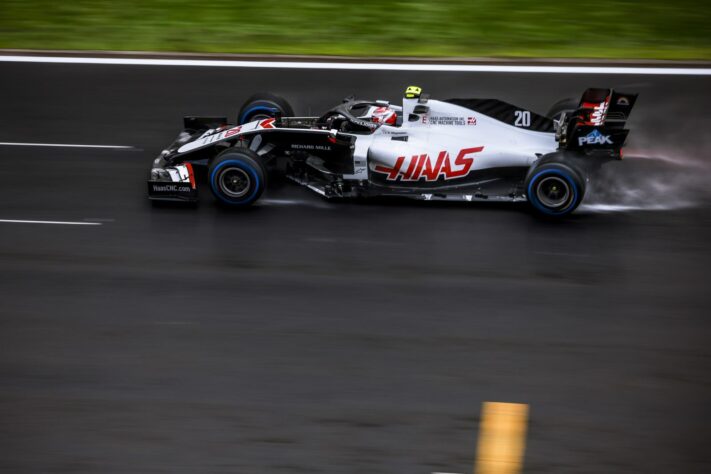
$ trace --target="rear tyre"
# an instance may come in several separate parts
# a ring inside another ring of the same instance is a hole
[[[225,151],[218,155],[209,166],[208,177],[213,194],[221,203],[232,207],[245,207],[254,203],[261,195],[266,187],[266,171],[257,155],[250,150],[233,148]]]
[[[274,117],[278,114],[289,117],[294,115],[291,105],[282,97],[269,93],[259,93],[249,97],[238,113],[237,120],[238,124],[242,124],[257,120],[265,119]]]
[[[535,168],[530,171],[525,183],[526,194],[529,202],[535,211],[542,215],[550,217],[562,217],[570,214],[576,209],[584,197],[585,189],[585,183],[578,172],[568,165],[561,163],[546,163]]]
[[[571,98],[567,98],[559,101],[553,104],[546,115],[553,120],[559,120],[563,113],[567,113],[569,114],[573,112],[578,108],[579,102],[578,100]]]

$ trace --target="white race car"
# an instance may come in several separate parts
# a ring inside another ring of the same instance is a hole
[[[176,140],[155,159],[148,183],[149,198],[155,200],[194,201],[198,200],[198,177],[204,177],[217,200],[223,204],[239,207],[252,204],[263,194],[269,173],[278,172],[328,198],[341,198],[371,196],[406,196],[427,200],[483,200],[528,201],[535,210],[546,216],[562,216],[571,213],[583,199],[589,173],[606,161],[619,159],[628,131],[623,127],[638,95],[615,92],[609,89],[587,89],[580,101],[564,100],[554,105],[546,117],[496,99],[431,99],[417,87],[407,87],[401,107],[379,99],[374,101],[347,99],[318,117],[295,117],[289,103],[274,94],[259,94],[250,98],[238,113],[238,125],[229,125],[223,117],[184,117],[184,129]]]

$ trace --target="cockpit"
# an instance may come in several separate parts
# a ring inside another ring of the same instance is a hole
[[[402,125],[401,107],[395,106],[386,101],[358,101],[347,98],[343,103],[333,108],[320,117],[316,122],[317,126],[330,130],[335,129],[342,132],[361,133],[372,133],[383,125],[394,126],[398,127]]]

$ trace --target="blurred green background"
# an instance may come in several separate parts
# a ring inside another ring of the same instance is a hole
[[[117,50],[389,56],[536,57],[706,59],[711,59],[711,1],[669,0],[565,2],[510,0],[475,0],[423,1],[361,0],[346,2],[323,0],[282,1],[276,0],[232,1],[141,0],[113,1],[91,0],[0,0],[0,48]]]

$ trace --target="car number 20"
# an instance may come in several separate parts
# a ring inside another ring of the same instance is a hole
[[[529,111],[519,110],[515,110],[515,121],[514,125],[518,127],[529,127],[531,122],[531,116]]]

